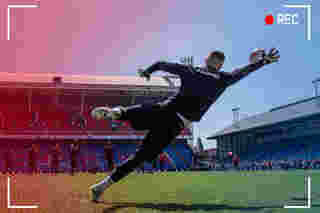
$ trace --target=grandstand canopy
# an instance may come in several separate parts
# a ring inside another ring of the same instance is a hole
[[[288,121],[299,118],[306,117],[320,113],[320,97],[313,97],[282,106],[278,107],[272,109],[267,112],[259,114],[240,120],[208,137],[208,139],[216,139],[217,137],[226,135],[242,131],[249,130],[257,128],[276,124],[281,122]]]

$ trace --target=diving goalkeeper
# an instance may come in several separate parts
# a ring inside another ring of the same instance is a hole
[[[90,187],[93,202],[98,202],[103,192],[110,186],[126,176],[145,161],[152,162],[162,151],[167,146],[180,134],[181,130],[189,126],[193,122],[199,122],[209,108],[222,94],[227,88],[265,65],[271,64],[278,61],[280,57],[278,49],[272,48],[268,53],[262,49],[258,49],[251,53],[249,58],[250,64],[230,72],[219,71],[224,63],[225,57],[224,53],[220,51],[214,51],[210,53],[205,62],[206,67],[194,67],[180,64],[164,62],[158,62],[145,69],[138,69],[139,75],[149,80],[152,73],[156,71],[164,71],[179,76],[181,80],[181,86],[179,92],[174,96],[170,97],[164,101],[158,103],[137,105],[126,107],[119,106],[114,108],[104,107],[97,107],[91,112],[91,116],[97,120],[104,119],[109,119],[123,121],[128,121],[135,130],[149,130],[143,141],[143,145],[135,155],[119,166],[108,176],[100,182]]]

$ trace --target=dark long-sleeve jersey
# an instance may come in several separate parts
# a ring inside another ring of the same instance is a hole
[[[250,64],[242,68],[234,70],[233,72],[212,71],[208,72],[203,68],[195,67],[173,63],[161,62],[157,62],[146,69],[145,72],[149,74],[156,71],[163,71],[179,76],[181,80],[181,84],[179,92],[175,95],[167,99],[163,104],[167,106],[170,109],[177,112],[190,121],[200,121],[203,116],[214,102],[219,98],[226,89],[228,87],[237,82],[252,72],[263,66],[263,61],[255,64]]]

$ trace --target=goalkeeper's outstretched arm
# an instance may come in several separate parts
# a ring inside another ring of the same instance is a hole
[[[185,74],[190,71],[186,65],[184,65],[176,63],[170,63],[161,61],[156,63],[155,63],[147,68],[148,69],[139,69],[138,72],[141,77],[145,77],[148,79],[149,79],[151,74],[157,71],[162,71],[170,73],[175,75],[179,75],[180,76]]]
[[[272,48],[268,54],[265,53],[265,50],[261,49],[259,49],[253,52],[250,56],[250,64],[240,68],[235,69],[235,70],[230,73],[227,74],[228,78],[228,83],[229,85],[233,84],[238,81],[247,76],[251,73],[259,69],[265,65],[277,62],[278,61],[280,57],[278,49]]]
[[[255,64],[250,64],[240,68],[238,68],[234,70],[230,73],[227,74],[228,78],[228,84],[231,85],[237,82],[243,78],[247,76],[251,73],[255,71],[264,66],[264,65],[261,60],[261,62],[253,63]]]

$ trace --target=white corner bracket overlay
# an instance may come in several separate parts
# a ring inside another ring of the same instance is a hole
[[[289,8],[300,8],[307,9],[307,40],[311,41],[311,7],[313,6],[306,4],[302,4],[304,5],[283,5],[284,7]]]
[[[7,40],[10,40],[11,28],[11,19],[10,21],[11,13],[10,14],[11,10],[11,9],[16,8],[38,8],[40,7],[39,4],[34,4],[36,5],[8,5],[7,12]]]
[[[36,205],[11,205],[10,202],[11,204],[10,199],[10,177],[8,177],[7,182],[7,204],[9,209],[34,209],[39,207]]]
[[[285,205],[284,208],[301,209],[311,208],[311,182],[311,178],[312,177],[308,176],[306,177],[305,178],[305,198],[304,205],[299,206],[295,205],[296,206],[291,206]]]

